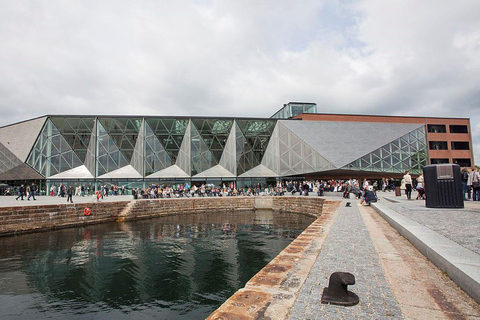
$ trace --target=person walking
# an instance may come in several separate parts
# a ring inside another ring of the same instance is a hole
[[[34,201],[35,199],[36,201],[35,194],[36,187],[34,183],[32,183],[29,190],[29,194],[27,198],[28,202],[32,196]]]
[[[70,185],[67,190],[67,201],[68,203],[70,199],[70,203],[73,203],[73,201],[72,197],[74,192],[74,188]]]
[[[411,200],[412,186],[412,179],[410,173],[409,175],[409,171],[406,171],[404,176],[403,177],[403,178],[405,182],[405,189],[406,195],[408,200]]]
[[[425,189],[423,173],[417,178],[417,184],[416,189],[418,194],[417,195],[416,200],[421,199],[425,199]]]
[[[22,183],[18,191],[18,197],[17,195],[16,200],[18,200],[18,198],[21,198],[22,202],[24,199],[24,190],[25,192],[24,186]]]

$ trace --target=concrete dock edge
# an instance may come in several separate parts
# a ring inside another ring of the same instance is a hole
[[[444,272],[460,287],[467,293],[478,303],[480,303],[480,256],[474,252],[463,247],[440,234],[410,219],[379,203],[372,203],[372,206],[380,216],[381,216],[395,229],[421,252],[426,257],[440,269]]]

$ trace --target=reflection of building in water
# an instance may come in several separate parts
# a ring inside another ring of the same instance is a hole
[[[274,212],[271,210],[256,210],[254,220],[255,224],[265,225],[269,225],[274,223]]]
[[[0,258],[3,264],[0,273],[0,295],[8,291],[15,295],[37,292],[59,301],[80,301],[92,303],[101,302],[113,308],[124,305],[132,305],[157,301],[197,301],[201,298],[216,307],[247,281],[285,247],[291,240],[284,237],[287,227],[295,230],[289,232],[298,234],[314,219],[299,215],[258,211],[252,212],[197,214],[172,216],[126,223],[116,223],[60,230],[54,232],[25,235],[18,237],[0,239]],[[226,221],[237,230],[226,235],[221,231]],[[63,308],[67,309],[72,306],[66,302]],[[258,222],[270,227],[264,229]]]

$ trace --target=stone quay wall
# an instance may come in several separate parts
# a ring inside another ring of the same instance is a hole
[[[206,197],[205,198],[157,199],[145,199],[128,201],[108,202],[97,202],[77,204],[35,205],[30,206],[0,207],[0,236],[12,235],[63,228],[80,226],[90,224],[119,221],[120,222],[183,213],[195,213],[200,212],[248,210],[271,210],[321,216],[324,205],[328,207],[328,201],[324,204],[324,199],[312,197]],[[90,215],[85,215],[84,211],[87,207],[91,209]]]
[[[130,201],[120,201],[118,202],[106,202],[75,204],[34,205],[28,206],[0,207],[0,236],[11,235],[78,226],[90,224],[109,222],[116,221],[118,217]],[[91,208],[91,213],[88,217],[83,213],[86,207]]]

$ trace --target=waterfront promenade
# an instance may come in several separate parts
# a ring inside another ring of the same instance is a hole
[[[462,263],[467,265],[473,276],[480,274],[480,264],[476,264],[480,259],[480,239],[477,233],[480,228],[480,202],[466,201],[464,209],[428,209],[422,200],[407,201],[404,196],[396,197],[391,193],[380,193],[380,201],[372,207],[361,206],[357,199],[343,199],[338,196],[326,196],[331,200],[337,200],[343,202],[337,211],[329,216],[331,227],[325,230],[325,240],[318,253],[306,279],[297,294],[297,298],[289,312],[289,319],[350,319],[354,318],[379,319],[480,319],[480,309],[478,304],[462,290],[447,276],[448,272],[442,272],[418,251],[386,221],[390,220],[402,232],[402,228],[417,236],[426,236],[426,241],[408,240],[433,252],[438,241],[441,248],[448,248],[449,252],[461,252]],[[360,296],[360,304],[352,307],[339,307],[320,303],[323,288],[327,286],[330,274],[336,271],[350,272],[356,276],[356,284],[348,288]],[[14,197],[0,197],[1,207],[67,203],[65,198],[43,196],[33,200],[16,201]],[[103,202],[132,200],[132,196],[109,196],[99,201]],[[93,201],[93,196],[87,197],[74,197],[74,203],[81,204]],[[458,255],[448,253],[444,259],[455,265]],[[344,206],[348,202],[352,202],[350,207]],[[434,241],[428,244],[428,238]],[[451,243],[444,243],[445,239]]]
[[[403,197],[396,197],[391,193],[379,192],[380,201],[372,207],[361,206],[356,199],[342,199],[342,204],[334,217],[333,226],[330,230],[309,276],[303,285],[290,314],[290,319],[472,319],[480,319],[480,309],[478,304],[452,281],[447,275],[451,270],[444,273],[430,262],[389,224],[385,218],[391,216],[397,220],[397,229],[405,228],[425,242],[408,239],[427,250],[427,254],[436,251],[437,242],[445,238],[452,243],[439,242],[440,248],[450,251],[462,252],[460,264],[457,260],[459,255],[451,254],[444,257],[450,263],[457,266],[461,264],[466,265],[467,276],[472,275],[477,282],[480,271],[479,236],[474,233],[480,229],[480,202],[465,202],[465,209],[429,209],[421,199],[408,201]],[[354,274],[357,283],[348,289],[360,296],[360,304],[352,307],[343,307],[321,304],[322,289],[327,286],[329,277],[334,271],[345,271]],[[346,202],[351,202],[351,207],[345,207]],[[468,279],[467,285],[472,285],[472,279]]]

